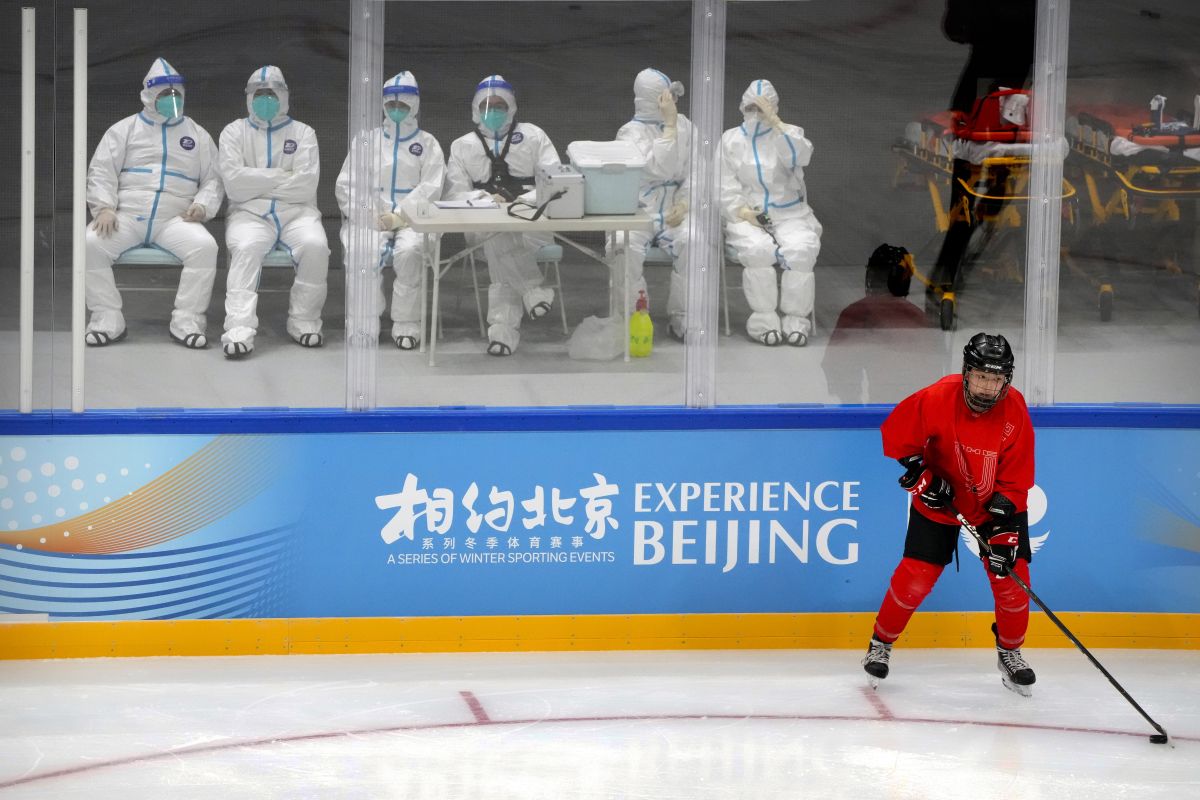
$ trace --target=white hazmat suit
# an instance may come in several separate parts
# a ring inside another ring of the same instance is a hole
[[[384,123],[370,133],[370,147],[373,154],[371,196],[373,203],[372,219],[377,222],[375,234],[375,311],[367,335],[378,338],[379,317],[387,304],[382,288],[384,269],[391,266],[394,271],[391,312],[393,343],[402,349],[414,349],[420,342],[421,295],[420,290],[424,237],[405,226],[400,212],[406,209],[415,216],[424,205],[441,198],[446,171],[445,160],[441,146],[433,136],[419,128],[420,93],[416,78],[405,70],[388,80],[383,90],[383,104],[396,99],[409,107],[409,113],[398,123],[384,115]],[[350,160],[348,155],[338,176],[335,191],[344,219],[340,237],[345,251],[349,253],[351,187]]]
[[[126,330],[121,297],[115,285],[112,263],[125,251],[138,246],[156,246],[173,254],[184,262],[169,328],[172,338],[192,349],[206,346],[206,314],[215,275],[218,243],[200,223],[216,214],[224,197],[217,169],[217,148],[208,132],[186,116],[165,116],[156,109],[156,98],[166,89],[174,89],[182,100],[185,90],[182,77],[163,58],[155,59],[141,86],[142,111],[116,123],[105,132],[90,162],[87,177],[87,201],[95,221],[85,233],[86,301],[91,314],[85,337],[89,345],[104,345],[124,337]]]
[[[447,198],[452,199],[483,199],[494,192],[485,186],[494,176],[493,160],[506,166],[514,182],[532,186],[537,167],[553,168],[561,163],[553,143],[541,128],[526,122],[516,122],[517,104],[513,88],[501,75],[492,75],[479,82],[472,101],[472,117],[477,129],[457,139],[451,144],[447,175]],[[554,300],[554,290],[541,285],[543,277],[536,260],[537,249],[553,240],[549,235],[523,234],[498,234],[486,239],[482,247],[488,266],[491,283],[488,294],[488,353],[507,356],[516,350],[520,340],[519,328],[524,310],[536,319],[548,313]],[[490,97],[500,97],[507,105],[507,115],[494,131],[484,125],[480,105]],[[468,244],[479,241],[471,237]]]
[[[303,347],[321,346],[321,311],[325,300],[329,249],[316,200],[319,171],[319,155],[317,138],[311,127],[289,117],[289,91],[281,71],[275,66],[264,66],[251,74],[245,89],[248,116],[229,123],[221,133],[219,149],[220,174],[230,201],[226,233],[230,261],[227,281],[225,332],[222,338],[226,356],[237,357],[251,352],[257,327],[257,288],[264,258],[278,244],[289,252],[296,270],[290,297],[286,331]],[[259,119],[253,107],[255,92],[261,89],[273,91],[278,99],[277,112],[269,119]]]
[[[808,204],[802,169],[809,163],[814,148],[801,128],[778,120],[779,96],[769,80],[755,80],[749,86],[740,101],[745,123],[724,133],[721,142],[721,205],[726,224],[727,244],[734,249],[743,267],[743,286],[752,313],[747,321],[747,333],[754,339],[768,345],[785,343],[803,347],[812,333],[811,320],[815,296],[814,266],[820,249],[821,226]],[[782,270],[782,279],[777,286],[774,268],[777,264]],[[770,222],[764,226],[757,216],[766,213]]]
[[[629,268],[630,302],[625,314],[633,310],[640,291],[645,291],[644,261],[647,248],[657,246],[672,257],[673,264],[668,301],[668,312],[672,334],[681,338],[685,329],[688,220],[688,182],[692,128],[690,121],[675,110],[675,99],[682,94],[682,85],[672,82],[663,72],[650,68],[640,71],[634,81],[634,118],[618,130],[617,139],[634,143],[646,160],[639,191],[639,207],[653,220],[653,232],[633,231],[630,235],[631,256]],[[624,283],[614,279],[614,293],[622,291]],[[618,253],[614,264],[618,267],[624,260]],[[618,300],[614,306],[621,309],[623,302]]]

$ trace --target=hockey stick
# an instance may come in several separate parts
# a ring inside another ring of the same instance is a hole
[[[1042,601],[1024,581],[1014,571],[1009,570],[1007,574],[1067,637],[1092,663],[1133,707],[1158,733],[1149,737],[1151,742],[1157,744],[1167,744],[1169,740],[1168,732],[1150,716],[1050,609]],[[992,549],[970,522],[951,505],[949,510],[954,514],[961,526],[969,532],[978,544],[981,553],[987,556],[992,555]]]

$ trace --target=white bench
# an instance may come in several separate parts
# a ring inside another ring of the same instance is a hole
[[[182,261],[172,253],[160,247],[154,246],[137,246],[122,253],[114,263],[114,266],[157,266],[182,267]],[[291,255],[280,246],[267,254],[263,261],[263,268],[290,268],[294,267]]]

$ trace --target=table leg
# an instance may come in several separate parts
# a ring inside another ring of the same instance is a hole
[[[421,306],[420,317],[421,333],[419,345],[419,352],[424,353],[426,348],[427,338],[426,332],[428,319],[427,307],[427,265],[432,253],[432,240],[430,234],[424,233],[423,237],[421,282],[420,287]],[[433,269],[437,269],[437,262],[433,261]]]
[[[628,331],[629,318],[628,316],[631,303],[629,279],[631,264],[630,230],[623,230],[624,251],[623,286],[622,290],[623,304],[618,317],[626,327],[622,332],[624,344],[624,361],[628,363],[631,359],[630,352],[630,337]]]
[[[429,343],[430,343],[428,364],[432,367],[436,365],[436,348],[440,309],[439,308],[440,283],[441,271],[440,267],[441,237],[435,235],[433,266],[433,281],[431,320]]]

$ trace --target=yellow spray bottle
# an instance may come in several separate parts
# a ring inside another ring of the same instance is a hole
[[[645,357],[650,355],[653,347],[653,324],[648,312],[648,303],[644,289],[640,290],[634,314],[630,318],[629,328],[630,342],[630,355],[634,357]]]

